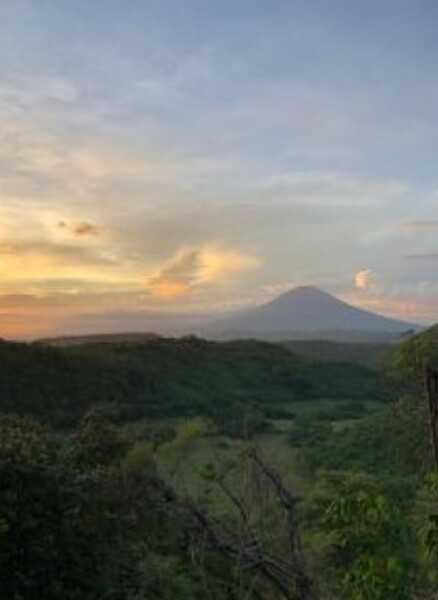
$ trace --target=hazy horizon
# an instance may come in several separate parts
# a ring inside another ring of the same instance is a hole
[[[167,312],[159,309],[151,310],[106,312],[99,315],[82,313],[75,322],[71,320],[71,330],[53,330],[46,336],[19,335],[9,339],[20,341],[37,341],[41,339],[48,339],[110,335],[156,334],[160,336],[178,337],[192,335],[209,339],[232,339],[236,336],[272,340],[287,338],[294,339],[323,339],[338,341],[340,334],[343,341],[361,341],[360,330],[348,325],[349,315],[345,313],[346,321],[343,325],[330,326],[331,314],[326,312],[326,297],[330,302],[341,300],[340,308],[364,310],[330,294],[314,286],[296,286],[267,301],[227,310],[188,312]],[[377,329],[363,330],[362,334],[366,334],[362,341],[390,341],[398,337],[390,328],[392,316],[384,328],[378,321],[379,317],[389,318],[381,313],[365,310],[365,313],[377,318]],[[266,318],[266,309],[275,307],[268,320],[273,326],[266,325],[260,330],[247,325],[247,317],[258,313],[258,309],[263,309]],[[413,328],[417,331],[432,324],[395,319],[394,324],[404,324],[404,328],[396,328],[403,334]],[[306,313],[313,314],[308,322],[308,316],[301,313],[306,304],[307,290],[312,290],[313,294],[312,305]],[[287,319],[284,315],[285,299],[289,307]],[[314,326],[317,320],[320,324],[315,330]]]
[[[438,177],[433,159],[438,153],[438,40],[436,34],[438,6],[433,0],[363,1],[274,1],[257,6],[251,2],[119,2],[19,0],[1,5],[0,75],[0,338],[28,338],[77,333],[146,329],[145,320],[149,314],[208,315],[259,305],[298,285],[314,285],[356,306],[394,318],[422,324],[438,322]]]

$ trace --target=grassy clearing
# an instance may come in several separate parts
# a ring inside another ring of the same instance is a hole
[[[158,452],[158,462],[161,473],[182,493],[199,499],[207,497],[210,485],[203,476],[208,465],[228,465],[232,471],[233,464],[248,445],[256,446],[263,454],[268,462],[279,471],[291,490],[299,496],[308,495],[310,483],[300,476],[297,465],[300,449],[292,447],[289,441],[289,434],[299,426],[302,419],[331,424],[334,431],[340,431],[348,427],[353,427],[362,418],[382,407],[380,402],[364,402],[361,417],[348,419],[336,418],[342,403],[325,399],[317,399],[307,401],[285,403],[278,406],[290,413],[291,419],[273,419],[269,421],[271,427],[269,431],[257,435],[248,442],[223,436],[209,434],[192,440],[183,445],[171,445]],[[209,496],[209,501],[220,511],[224,505],[224,500],[216,489],[214,497]],[[160,420],[159,425],[162,428],[166,426],[176,427],[185,422],[182,418],[181,419]],[[241,473],[232,473],[231,480],[235,479],[236,487],[240,484]],[[147,426],[136,424],[137,431]],[[332,414],[333,420],[329,418]]]

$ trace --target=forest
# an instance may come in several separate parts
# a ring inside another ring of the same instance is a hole
[[[194,337],[170,338],[52,347],[43,343],[0,342],[0,574],[2,597],[16,599],[211,600],[381,600],[434,599],[438,590],[438,477],[430,443],[429,410],[423,389],[423,370],[438,368],[438,326],[396,345],[371,345],[304,342],[273,344],[255,341],[211,342]]]

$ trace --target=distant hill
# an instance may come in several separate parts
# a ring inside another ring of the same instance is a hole
[[[342,342],[323,340],[290,340],[280,343],[285,347],[292,352],[316,361],[331,362],[344,362],[357,364],[374,369],[380,369],[384,367],[386,359],[391,353],[394,348],[394,344],[384,343],[366,343]]]
[[[365,342],[380,342],[393,340],[410,331],[416,331],[418,326],[386,317],[354,307],[315,287],[297,287],[266,304],[214,322],[205,326],[201,332],[203,336],[214,339],[251,338],[274,340],[297,339],[322,339]]]
[[[45,338],[38,340],[38,343],[55,347],[65,347],[89,344],[110,343],[140,343],[159,339],[160,335],[153,333],[132,333],[120,333],[98,334],[71,336],[66,336],[51,338]]]
[[[257,341],[211,342],[191,337],[178,339],[160,338],[141,343],[104,343],[54,347],[39,344],[0,343],[0,412],[13,412],[32,415],[63,425],[72,424],[92,406],[99,403],[111,403],[117,407],[123,420],[204,415],[211,417],[217,422],[224,418],[241,418],[247,409],[264,411],[278,403],[315,398],[383,400],[393,397],[393,390],[381,374],[358,365],[343,363],[317,363],[291,353],[281,346]]]

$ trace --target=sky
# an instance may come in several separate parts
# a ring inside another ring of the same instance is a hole
[[[137,0],[10,0],[0,4],[0,336],[20,338],[105,331],[146,330],[177,315],[202,317],[260,304],[297,285],[316,285],[355,305],[412,322],[431,323],[438,320],[438,3],[434,0],[220,0],[151,1]]]

